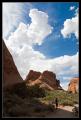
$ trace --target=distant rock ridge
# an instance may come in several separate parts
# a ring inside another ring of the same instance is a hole
[[[3,51],[3,86],[9,86],[14,84],[23,82],[23,81],[20,75],[19,74],[19,73],[15,65],[12,57],[9,51],[8,50],[8,49],[5,44],[3,40],[2,39],[2,43],[3,47],[2,45]]]
[[[27,76],[25,80],[26,84],[31,86],[34,85],[38,84],[40,87],[50,90],[56,90],[54,89],[58,90],[58,89],[62,90],[62,87],[60,85],[60,81],[56,79],[56,74],[50,71],[47,71],[47,70],[42,73],[41,72],[37,72],[32,70],[30,70],[28,75]]]
[[[80,92],[79,91],[79,78],[78,77],[76,78],[72,78],[69,84],[68,85],[68,91],[74,93]]]

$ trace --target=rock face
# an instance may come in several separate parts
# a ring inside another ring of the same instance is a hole
[[[17,69],[14,63],[13,59],[6,46],[3,40],[2,39],[3,47],[3,86],[7,86],[22,82],[23,82],[23,81],[20,75],[19,74]]]
[[[37,79],[37,77],[38,79],[41,74],[40,72],[35,72],[37,71],[30,70],[29,74],[27,76],[26,80],[29,81],[27,80],[32,80],[32,81]]]
[[[30,86],[38,84],[40,87],[50,90],[58,89],[62,89],[62,87],[60,85],[60,81],[56,79],[56,77],[55,73],[49,71],[45,71],[42,73],[31,70],[30,71],[28,75],[26,80],[25,80],[27,85],[31,85]]]
[[[74,93],[79,92],[79,78],[73,78],[70,82],[68,86],[68,91]]]

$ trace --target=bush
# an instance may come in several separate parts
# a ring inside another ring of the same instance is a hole
[[[62,103],[64,106],[69,106],[67,105],[72,106],[73,106],[73,101],[66,100]]]
[[[28,92],[28,88],[26,86],[24,82],[23,83],[19,83],[13,86],[11,90],[10,89],[11,94],[15,94],[14,93],[21,97],[22,98],[28,97],[27,96]]]
[[[37,85],[33,85],[35,86],[31,86],[29,89],[30,95],[31,97],[35,97],[40,98],[41,97],[45,97],[45,93],[44,89],[41,88]]]

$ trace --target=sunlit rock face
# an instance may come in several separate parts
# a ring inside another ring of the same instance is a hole
[[[38,72],[31,70],[30,70],[26,78],[27,83],[29,80],[33,80],[31,81],[35,80],[40,77],[41,73],[42,72]]]
[[[79,91],[79,78],[75,78],[71,79],[71,80],[68,86],[68,91],[74,93],[80,92]]]
[[[62,87],[60,85],[60,81],[56,79],[56,74],[50,71],[45,71],[42,73],[31,70],[30,71],[25,81],[26,81],[26,84],[30,85],[30,86],[38,84],[41,88],[44,88],[49,90],[62,89]]]
[[[20,75],[19,74],[14,62],[12,57],[9,51],[8,50],[8,49],[5,44],[3,40],[2,41],[3,55],[3,86],[8,86],[18,83],[23,82],[23,81]]]

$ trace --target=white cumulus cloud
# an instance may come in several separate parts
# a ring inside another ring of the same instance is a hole
[[[2,10],[3,8],[2,13],[2,18],[3,22],[2,27],[3,25],[3,38],[7,37],[7,36],[9,33],[13,28],[14,26],[15,28],[21,18],[21,4],[19,3],[20,4],[15,3],[7,2],[9,3],[5,2],[2,4]]]
[[[64,26],[61,30],[61,34],[62,34],[64,38],[70,37],[72,33],[73,34],[74,34],[77,40],[79,37],[79,17],[78,12],[75,16],[70,19],[66,19],[64,22]]]
[[[36,9],[31,9],[29,15],[31,18],[31,24],[29,26],[27,34],[29,38],[30,37],[33,41],[33,37],[35,40],[34,42],[40,45],[41,44],[42,44],[44,38],[51,33],[53,28],[48,24],[48,16],[45,12],[39,11]]]
[[[70,9],[71,11],[75,9],[75,6],[70,6]]]

